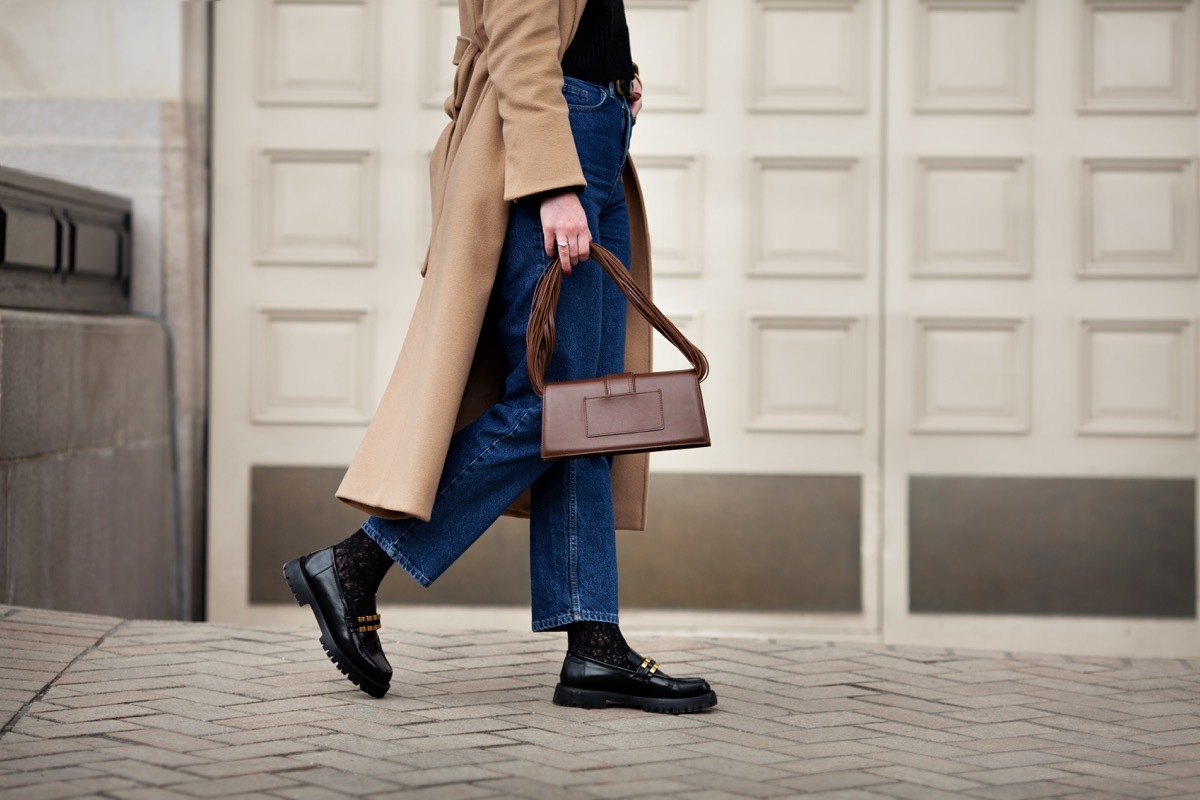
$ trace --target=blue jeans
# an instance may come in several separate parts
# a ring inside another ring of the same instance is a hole
[[[362,529],[416,580],[426,587],[442,574],[527,487],[531,487],[530,553],[532,626],[535,631],[556,629],[576,620],[618,622],[618,582],[610,458],[601,457],[545,462],[540,454],[542,400],[531,388],[527,372],[525,332],[534,288],[547,262],[538,207],[513,204],[485,324],[500,338],[509,370],[502,399],[452,437],[429,522],[368,518]],[[575,143],[588,186],[580,196],[592,237],[628,265],[630,255],[629,218],[621,179],[633,124],[627,103],[610,88],[567,78],[563,86]],[[564,280],[556,318],[557,345],[545,377],[554,381],[596,377],[623,371],[626,299],[597,263],[581,262]]]

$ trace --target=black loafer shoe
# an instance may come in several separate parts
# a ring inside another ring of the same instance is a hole
[[[310,605],[321,629],[320,641],[330,659],[348,679],[371,696],[383,697],[389,689],[392,669],[383,653],[377,631],[380,626],[373,599],[362,607],[350,608],[336,572],[332,546],[290,561],[283,566],[285,578],[300,606]]]
[[[700,711],[717,705],[717,697],[705,680],[698,678],[671,678],[659,671],[657,661],[642,657],[631,650],[629,654],[629,667],[618,667],[570,653],[567,654],[553,698],[554,704],[586,708],[603,708],[610,704],[636,707],[649,712],[680,714]]]

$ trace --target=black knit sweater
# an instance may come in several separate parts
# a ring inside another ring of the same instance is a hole
[[[586,81],[603,84],[617,79],[633,79],[634,71],[628,29],[625,16],[623,0],[587,0],[576,34],[562,59],[563,75]]]

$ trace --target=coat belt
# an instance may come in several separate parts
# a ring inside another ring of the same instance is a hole
[[[471,75],[476,57],[480,51],[479,47],[472,38],[461,36],[457,37],[454,56],[452,62],[456,67],[453,83],[453,94],[446,106],[447,113],[453,119],[457,119],[458,112],[462,107],[470,82]]]

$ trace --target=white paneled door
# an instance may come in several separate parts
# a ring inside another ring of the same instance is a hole
[[[1196,163],[1200,142],[1196,94],[1197,2],[895,0],[888,4],[888,86],[884,322],[885,339],[884,632],[890,640],[931,644],[1144,654],[1196,652],[1200,634],[1193,611],[1190,618],[914,613],[909,606],[920,593],[909,577],[923,545],[912,540],[914,482],[957,476],[1028,479],[1194,479],[1197,473],[1196,404],[1197,233],[1200,228]],[[1134,534],[1147,551],[1162,545],[1150,511]],[[1094,559],[1086,542],[1074,555],[1077,565]]]
[[[710,357],[714,375],[704,386],[714,447],[653,457],[655,472],[858,477],[861,483],[861,603],[858,612],[783,616],[774,624],[793,633],[862,635],[897,642],[1091,652],[1200,653],[1200,625],[1191,617],[931,612],[913,605],[914,519],[927,520],[909,504],[915,480],[955,478],[1196,479],[1197,329],[1200,306],[1200,124],[1197,112],[1200,0],[624,0],[634,52],[646,85],[646,108],[632,142],[650,213],[658,303]],[[224,0],[216,5],[212,281],[212,383],[209,614],[212,619],[245,620],[295,612],[249,601],[250,472],[257,465],[320,467],[348,464],[387,380],[416,298],[428,224],[427,154],[443,124],[458,17],[453,0]],[[659,340],[658,365],[669,369],[682,360]]]

